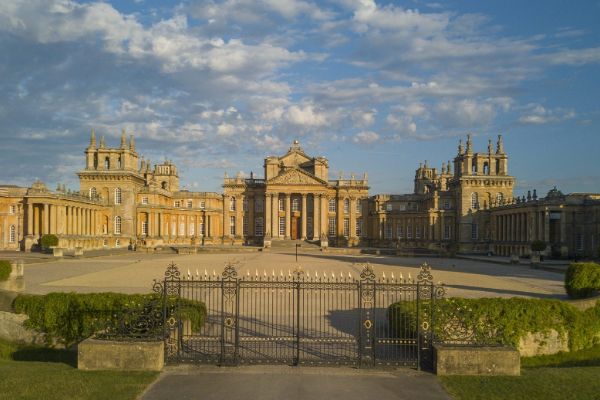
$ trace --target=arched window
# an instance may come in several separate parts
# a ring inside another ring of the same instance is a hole
[[[504,198],[502,193],[497,193],[496,198],[496,202],[499,206],[500,205],[503,203]]]
[[[167,190],[168,190],[168,183],[165,181],[164,180],[161,184],[162,189]]]
[[[95,187],[93,187],[89,189],[89,197],[91,198],[93,198],[97,197],[97,191]]]
[[[104,168],[105,170],[109,170],[110,168],[110,158],[108,157],[106,157],[104,163]]]
[[[483,174],[485,175],[489,175],[490,173],[489,169],[489,165],[488,162],[485,162],[483,165]]]
[[[94,154],[94,158],[93,161],[94,165],[94,169],[97,169],[98,167],[98,154]]]
[[[236,209],[236,201],[235,197],[231,197],[230,199],[229,210],[231,211],[235,211]]]
[[[9,241],[10,243],[14,243],[16,240],[16,230],[15,225],[11,225],[9,229]]]
[[[118,234],[117,235],[121,234],[121,218],[120,216],[116,216],[114,220],[114,234]]]
[[[118,168],[118,169],[122,169],[123,165],[122,167],[122,159],[120,155],[118,158],[118,164],[117,162]]]
[[[349,213],[350,206],[350,202],[349,199],[344,199],[344,213],[347,214]]]
[[[477,162],[478,161],[474,160],[472,162],[472,174],[476,174],[477,172]]]
[[[499,175],[500,173],[500,161],[498,160],[496,160],[495,163],[496,174]]]
[[[476,193],[472,193],[471,198],[471,208],[473,209],[477,209],[478,207],[478,194]]]

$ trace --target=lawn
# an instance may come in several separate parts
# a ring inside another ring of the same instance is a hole
[[[571,353],[565,353],[549,356],[542,356],[522,359],[522,375],[518,377],[491,377],[457,376],[439,377],[445,388],[454,399],[468,400],[473,399],[542,399],[546,400],[559,399],[595,400],[600,399],[600,345],[589,349]]]
[[[0,340],[0,393],[2,398],[21,399],[83,399],[130,400],[134,399],[157,377],[158,373],[151,372],[80,371],[76,369],[76,354],[63,350],[55,350],[29,346],[22,346]]]

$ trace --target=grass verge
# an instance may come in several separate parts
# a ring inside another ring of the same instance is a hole
[[[6,341],[0,339],[0,393],[2,398],[23,399],[67,399],[128,400],[135,399],[159,374],[155,372],[88,371],[81,371],[76,369],[76,355],[72,352],[65,350],[58,350],[32,346],[24,346]]]
[[[439,377],[442,383],[449,394],[455,399],[469,400],[474,399],[484,399],[488,400],[503,399],[534,399],[557,400],[572,399],[583,400],[592,399],[596,400],[600,398],[600,345],[591,348],[571,353],[564,353],[548,356],[541,356],[522,359],[522,375],[518,377],[503,377],[455,376]]]

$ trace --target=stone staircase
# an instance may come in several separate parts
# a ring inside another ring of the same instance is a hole
[[[297,244],[301,245],[300,250],[304,251],[309,250],[320,250],[320,246],[318,242],[315,243],[307,240],[293,240],[273,239],[271,243],[271,248],[274,250],[280,249],[285,250],[294,250]]]

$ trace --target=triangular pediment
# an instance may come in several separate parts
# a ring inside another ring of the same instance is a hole
[[[328,183],[300,169],[293,168],[287,170],[279,175],[267,181],[267,184],[280,184],[291,185],[295,184],[304,185],[324,185]]]
[[[280,158],[280,162],[287,167],[295,167],[300,166],[307,162],[311,161],[311,158],[309,157],[301,151],[295,150],[290,150],[289,152]]]

